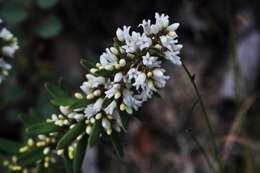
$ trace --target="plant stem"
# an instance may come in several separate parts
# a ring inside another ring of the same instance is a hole
[[[185,71],[191,82],[199,101],[199,103],[203,112],[203,117],[207,126],[209,132],[210,140],[213,149],[213,153],[218,165],[220,173],[224,173],[224,169],[222,164],[218,150],[217,142],[215,133],[212,125],[211,124],[210,119],[209,121],[209,116],[207,112],[203,101],[200,93],[198,89],[197,85],[195,81],[195,75],[192,75],[184,63],[182,63],[182,65]]]

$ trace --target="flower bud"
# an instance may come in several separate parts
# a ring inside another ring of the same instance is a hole
[[[121,97],[121,93],[119,91],[117,92],[116,93],[114,97],[115,99],[119,99]]]
[[[104,129],[110,129],[111,128],[111,124],[110,121],[105,118],[103,118],[102,121],[102,125]]]
[[[92,99],[94,98],[94,95],[91,93],[87,95],[87,99],[91,100]]]
[[[98,120],[102,118],[102,114],[101,113],[97,113],[99,114],[96,114],[95,118]]]
[[[83,99],[83,95],[80,93],[77,92],[74,94],[75,98],[79,99]]]
[[[119,51],[115,48],[114,47],[110,47],[110,51],[115,55],[118,55]]]
[[[106,131],[107,135],[111,135],[112,133],[112,129],[110,128],[108,129],[106,129]]]
[[[98,70],[95,68],[91,68],[90,71],[92,73],[96,73]]]
[[[70,111],[68,106],[60,106],[59,108],[62,114],[63,113],[64,115],[68,115],[70,112]]]
[[[106,64],[105,69],[110,71],[114,70],[114,66],[111,64],[108,65],[107,66]]]
[[[149,71],[147,74],[147,77],[152,77],[153,73],[152,75],[152,72]]]
[[[90,118],[90,123],[94,124],[95,122],[95,118],[91,117],[93,118]]]
[[[120,66],[123,67],[126,65],[126,60],[124,59],[120,59],[119,62]]]
[[[120,103],[120,110],[122,111],[126,110],[126,106],[123,102],[121,105]]]
[[[45,155],[49,154],[50,150],[50,148],[49,147],[45,147],[43,151],[44,156]]]
[[[95,95],[96,97],[101,95],[101,90],[95,90],[93,93],[94,97]]]
[[[91,133],[92,127],[89,125],[87,126],[85,131],[87,132],[85,133],[89,135]]]

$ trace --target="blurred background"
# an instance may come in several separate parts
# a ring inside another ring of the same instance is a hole
[[[23,126],[17,115],[22,114],[38,114],[44,116],[49,116],[55,108],[48,102],[49,97],[43,86],[45,82],[56,82],[63,79],[71,93],[77,90],[84,79],[85,72],[79,62],[81,58],[98,58],[102,51],[111,44],[117,28],[126,25],[138,25],[144,19],[153,19],[155,12],[165,13],[170,16],[170,22],[178,22],[182,25],[178,30],[179,40],[184,46],[181,55],[182,59],[186,64],[196,75],[196,80],[217,133],[218,140],[221,144],[221,151],[227,172],[232,173],[260,173],[260,101],[259,97],[260,81],[260,1],[256,0],[123,0],[106,1],[98,0],[93,1],[79,0],[0,0],[0,17],[4,20],[7,27],[16,34],[21,48],[16,58],[12,60],[13,68],[10,76],[0,87],[0,137],[20,141],[23,137]],[[206,173],[210,172],[201,150],[194,142],[193,138],[198,139],[203,147],[208,148],[209,144],[209,138],[199,105],[192,109],[192,105],[196,100],[190,83],[182,68],[168,64],[168,70],[171,77],[166,88],[160,92],[161,98],[155,98],[144,106],[138,113],[142,116],[143,122],[136,120],[131,122],[124,142],[126,155],[123,160],[118,160],[109,147],[102,143],[97,147],[88,151],[84,166],[85,172],[92,173],[173,173]]]

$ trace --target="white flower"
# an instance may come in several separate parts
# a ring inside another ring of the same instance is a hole
[[[144,56],[142,56],[143,61],[142,61],[144,65],[150,68],[159,67],[160,67],[161,63],[161,61],[158,61],[158,57],[152,56],[151,57],[148,51],[147,54]]]
[[[13,67],[12,66],[6,62],[1,58],[0,59],[0,69],[9,70]]]
[[[13,37],[13,35],[10,31],[5,28],[3,28],[0,32],[0,38],[1,38],[6,41],[10,41]]]
[[[108,49],[105,50],[107,51],[103,53],[100,57],[100,62],[102,67],[105,68],[107,67],[105,66],[113,65],[117,64],[117,57]]]
[[[158,14],[160,13],[156,13],[155,16],[156,21],[155,24],[151,25],[151,32],[154,34],[156,34],[162,30],[162,29],[167,28],[167,27],[169,24],[169,16],[167,15],[165,16],[164,14],[160,15]]]
[[[112,115],[117,105],[117,103],[115,100],[111,102],[111,103],[103,110],[107,113],[105,114]]]
[[[127,89],[126,88],[123,92],[123,101],[125,105],[129,108],[135,108],[133,109],[138,110],[138,108],[142,105],[142,101],[141,101],[137,99],[133,96],[133,92]]]
[[[173,49],[178,42],[179,41],[169,36],[164,36],[164,35],[160,37],[161,42],[163,46],[167,48],[169,50],[173,50]]]
[[[182,65],[181,59],[178,55],[177,57],[178,52],[168,51],[166,51],[165,54],[165,58],[169,60],[174,64],[178,65]]]
[[[160,27],[158,28],[166,28],[169,24],[169,16],[164,14],[159,15],[159,13],[155,13],[155,15],[156,23],[154,23],[158,26]]]
[[[139,89],[140,87],[143,88],[145,84],[146,76],[144,73],[139,71],[134,68],[132,68],[128,71],[127,76],[128,74],[128,82],[131,83],[133,83],[131,84],[137,88],[135,89]]]
[[[169,76],[165,76],[164,74],[166,70],[161,68],[156,68],[158,69],[153,70],[153,76],[154,82],[156,86],[156,87],[161,88],[165,87],[166,83],[166,79],[167,81],[170,77]]]
[[[122,72],[117,72],[119,73],[116,73],[114,77],[114,81],[112,82],[116,83],[119,82],[123,79],[123,75]]]
[[[86,77],[89,83],[92,88],[98,87],[100,85],[105,84],[105,78],[101,76],[97,77],[91,74],[87,74]]]
[[[144,20],[143,19],[142,24],[139,24],[139,26],[142,26],[144,33],[146,33],[148,35],[152,33],[151,30],[151,20],[146,20],[148,21]]]
[[[120,88],[120,84],[113,84],[111,88],[106,91],[105,92],[107,98],[112,98],[118,91],[119,93]]]
[[[168,31],[176,31],[178,28],[180,24],[178,23],[174,23],[169,26],[167,28]]]
[[[102,105],[104,100],[103,98],[99,98],[94,104],[90,104],[85,108],[84,112],[86,117],[90,118],[91,117],[97,113],[102,109]]]
[[[87,95],[91,93],[92,93],[93,89],[94,88],[92,88],[90,83],[85,81],[85,83],[84,81],[80,87],[83,92]]]
[[[123,45],[122,48],[128,53],[132,53],[136,52],[137,49],[144,50],[142,49],[147,48],[151,46],[152,42],[152,40],[143,33],[141,36],[141,34],[136,32],[132,32],[132,35],[127,39],[126,40],[126,45]]]
[[[17,43],[13,43],[13,44],[6,46],[2,47],[2,51],[3,55],[10,57],[14,57],[15,52],[17,51],[19,47],[18,47]]]
[[[130,37],[129,34],[130,27],[124,26],[123,25],[123,29],[119,28],[117,29],[116,34],[117,37],[119,41],[124,41]]]

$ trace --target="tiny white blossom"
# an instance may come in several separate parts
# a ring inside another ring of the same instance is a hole
[[[113,65],[117,64],[117,57],[112,53],[111,52],[109,49],[106,49],[106,53],[105,51],[100,57],[100,62],[102,67],[105,68],[107,67],[105,66]]]
[[[130,37],[129,35],[130,27],[124,26],[123,25],[123,29],[119,28],[117,29],[116,34],[117,37],[119,41],[124,41]]]
[[[5,28],[3,28],[0,32],[0,38],[1,38],[6,41],[10,41],[13,37],[13,35],[10,31]]]
[[[144,65],[150,68],[159,67],[160,67],[161,63],[162,62],[158,60],[159,58],[154,56],[150,56],[150,55],[148,51],[145,56],[142,56],[143,61],[142,59],[142,61]]]
[[[84,112],[86,117],[89,117],[87,118],[91,117],[97,113],[102,109],[102,105],[104,100],[103,98],[99,98],[94,104],[90,104],[85,108]]]
[[[158,69],[153,70],[153,77],[156,87],[161,88],[165,87],[166,83],[166,79],[167,80],[171,77],[164,75],[165,71],[165,69],[160,68],[156,68]]]
[[[105,92],[107,98],[113,98],[111,97],[115,96],[115,94],[119,91],[120,87],[120,84],[113,84],[111,88],[106,91]]]
[[[105,114],[112,115],[117,105],[117,103],[115,100],[111,102],[111,103],[103,110],[107,113]]]

